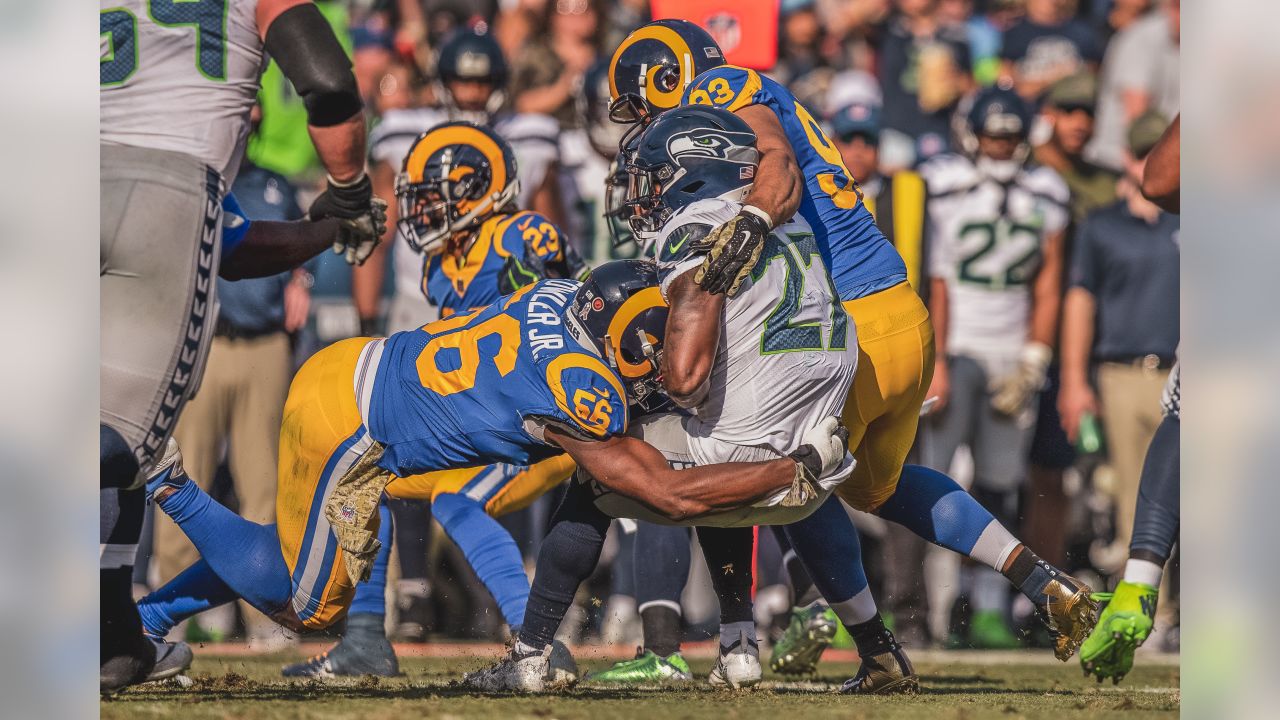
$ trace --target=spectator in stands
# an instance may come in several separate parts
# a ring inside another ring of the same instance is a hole
[[[950,120],[958,101],[972,86],[970,53],[967,36],[963,27],[943,22],[938,11],[938,0],[895,0],[897,12],[890,20],[880,49],[879,72],[884,99],[881,141],[881,162],[889,169],[904,168],[947,150],[951,133]]]
[[[606,4],[603,0],[548,0],[537,30],[522,50],[515,57],[511,87],[513,106],[516,112],[551,115],[565,127],[580,127],[582,123],[576,112],[575,94],[587,69],[595,62],[601,51],[597,44],[597,29],[606,22],[604,17]]]
[[[225,451],[241,515],[256,523],[274,522],[279,428],[294,366],[290,336],[305,324],[309,312],[311,277],[306,270],[300,270],[268,278],[235,281],[217,280],[217,293],[220,309],[200,391],[188,404],[174,432],[192,478],[209,490]],[[303,214],[295,200],[295,190],[281,174],[245,163],[231,189],[248,217],[264,220],[298,220]],[[154,563],[161,582],[167,582],[200,558],[181,530],[164,513],[155,513]],[[273,622],[241,602],[242,613],[251,644],[272,649],[285,637]]]
[[[1052,127],[1052,133],[1047,141],[1034,148],[1035,161],[1054,169],[1066,182],[1071,192],[1071,208],[1074,223],[1079,224],[1089,212],[1114,202],[1116,198],[1116,184],[1120,174],[1084,159],[1085,147],[1093,137],[1097,90],[1097,82],[1093,74],[1085,70],[1062,79],[1052,85],[1046,94],[1043,113]]]
[[[1017,92],[1030,102],[1038,99],[1042,92],[1059,79],[1084,69],[1096,71],[1103,54],[1102,41],[1097,31],[1087,23],[1075,18],[1076,0],[1026,0],[1026,16],[1004,33],[1001,53],[1003,77],[1012,81]]]
[[[1179,218],[1161,210],[1138,191],[1147,155],[1168,124],[1163,117],[1151,112],[1138,119],[1130,129],[1126,174],[1120,186],[1121,201],[1091,213],[1077,235],[1063,320],[1061,356],[1062,386],[1059,403],[1064,430],[1074,439],[1086,414],[1101,416],[1109,461],[1116,480],[1113,489],[1117,532],[1111,548],[1092,557],[1103,570],[1117,570],[1126,558],[1144,454],[1161,419],[1160,397],[1179,342]]]
[[[945,21],[965,27],[970,48],[974,79],[981,86],[994,85],[1000,74],[1000,52],[1003,34],[1021,15],[1020,0],[988,0],[983,12],[978,12],[974,0],[942,0],[940,6],[941,15]]]
[[[1108,49],[1102,69],[1095,138],[1088,149],[1088,157],[1095,162],[1119,170],[1124,167],[1126,129],[1140,116],[1149,110],[1155,110],[1168,117],[1174,117],[1179,111],[1180,91],[1180,0],[1163,0],[1161,6],[1115,35]]]
[[[827,62],[822,53],[824,34],[816,10],[816,0],[782,0],[779,21],[778,60],[771,75],[782,84],[789,84],[818,68],[827,66]]]

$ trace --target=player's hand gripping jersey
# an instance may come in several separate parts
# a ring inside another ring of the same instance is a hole
[[[688,424],[690,452],[698,464],[758,460],[788,454],[800,446],[803,433],[827,417],[840,415],[854,376],[858,355],[856,331],[834,291],[811,229],[798,217],[774,230],[768,237],[758,265],[739,294],[726,300],[720,346],[711,372],[709,392]],[[712,229],[738,214],[742,204],[716,198],[696,201],[671,216],[657,238],[659,279],[664,297],[675,278],[700,266],[706,253],[698,244]],[[853,458],[847,455],[841,467],[821,481],[824,488],[834,487],[852,472]]]
[[[561,277],[581,279],[587,272],[586,265],[559,229],[543,215],[529,210],[510,214],[497,215],[485,221],[476,232],[474,239],[460,259],[450,251],[432,254],[424,260],[423,291],[429,301],[441,308],[442,317],[491,304],[504,295],[546,276],[551,269]]]
[[[844,165],[839,152],[810,113],[786,88],[754,71],[730,65],[724,65],[702,72],[686,90],[681,103],[711,105],[735,112],[754,103],[768,107],[776,116],[793,148],[799,168],[805,179],[806,192],[798,212],[810,225],[841,300],[851,300],[891,287],[906,280],[906,268],[899,254],[877,228],[871,215],[861,201],[861,191]]]
[[[1027,340],[1031,302],[1030,283],[1039,271],[1046,236],[1060,231],[1069,223],[1068,188],[1058,175],[1046,167],[1030,167],[1019,172],[1006,186],[980,173],[971,160],[957,155],[944,155],[928,162],[920,169],[930,188],[929,214],[934,227],[930,274],[946,279],[950,298],[948,352],[1002,365],[1016,361]],[[988,370],[998,374],[1009,368],[989,366]]]

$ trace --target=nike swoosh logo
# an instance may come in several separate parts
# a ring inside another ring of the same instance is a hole
[[[668,252],[673,255],[683,247],[693,233],[686,232],[681,237],[678,242],[671,242],[668,246]]]

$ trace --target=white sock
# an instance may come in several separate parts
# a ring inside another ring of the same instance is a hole
[[[1163,567],[1153,562],[1144,560],[1129,559],[1125,566],[1123,576],[1124,582],[1137,583],[1159,589],[1163,574]]]
[[[993,519],[982,532],[969,553],[969,557],[996,570],[1001,571],[1010,554],[1021,543],[998,521]]]
[[[841,621],[846,627],[856,625],[871,620],[878,612],[876,603],[868,586],[851,598],[841,602],[830,604],[832,608]]]
[[[742,640],[747,652],[758,655],[758,643],[756,635],[756,627],[754,621],[741,621],[720,625],[720,646],[723,652],[729,645]]]

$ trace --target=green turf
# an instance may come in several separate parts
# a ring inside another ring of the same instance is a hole
[[[403,677],[391,680],[362,679],[337,685],[284,680],[277,674],[283,658],[199,657],[190,674],[196,683],[187,689],[173,685],[136,687],[102,702],[101,718],[144,718],[277,720],[310,718],[374,720],[429,717],[468,718],[554,718],[674,720],[710,718],[796,720],[811,718],[943,719],[989,717],[1013,718],[1176,717],[1180,703],[1177,667],[1139,667],[1118,687],[1100,686],[1082,677],[1076,660],[1066,665],[1025,665],[921,664],[924,693],[916,698],[851,698],[832,694],[817,683],[777,683],[781,678],[766,673],[769,690],[741,691],[713,690],[704,685],[686,689],[642,689],[581,686],[562,696],[479,696],[450,684],[464,672],[481,666],[480,660],[409,659],[402,663]],[[818,683],[837,683],[855,670],[850,664],[824,663]],[[692,662],[696,676],[704,679],[711,662]],[[587,669],[603,667],[606,663],[590,663]]]

